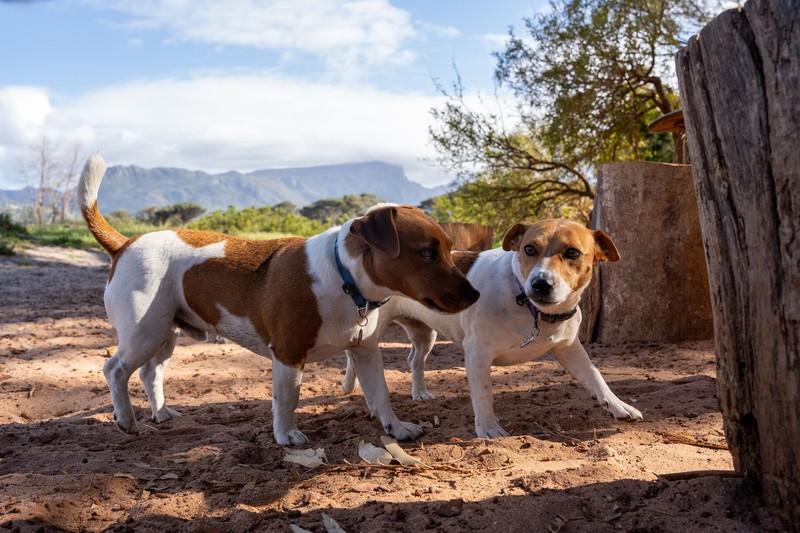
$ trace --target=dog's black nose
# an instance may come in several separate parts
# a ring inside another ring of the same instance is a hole
[[[474,287],[470,287],[466,294],[466,298],[470,301],[472,302],[476,302],[478,300],[480,296],[480,292],[476,289]]]
[[[554,285],[551,281],[543,279],[536,279],[531,286],[534,293],[538,295],[547,295],[551,293],[554,287]]]

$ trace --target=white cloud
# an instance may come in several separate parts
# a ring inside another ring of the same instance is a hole
[[[12,87],[0,88],[0,144],[8,146],[15,145],[31,141],[43,126],[47,117],[52,110],[47,92],[43,88],[33,87]]]
[[[0,90],[0,110],[11,93],[19,95],[9,105],[19,110],[15,117],[0,112],[0,135],[13,141],[7,154],[0,154],[0,176],[6,175],[6,188],[15,163],[14,152],[21,153],[42,130],[59,142],[79,140],[87,151],[100,150],[110,164],[135,164],[143,166],[174,166],[213,172],[379,160],[404,166],[410,178],[428,185],[445,182],[449,178],[420,160],[434,155],[428,144],[429,109],[441,102],[438,97],[416,94],[395,94],[371,88],[315,83],[272,75],[205,75],[193,78],[140,81],[97,89],[53,107],[44,92],[33,89]],[[19,105],[27,98],[31,105]]]
[[[452,26],[445,26],[429,23],[421,20],[416,22],[420,28],[429,33],[438,37],[447,38],[457,38],[462,36],[462,32],[458,29]]]
[[[349,72],[357,66],[396,65],[406,64],[414,58],[413,52],[405,46],[416,34],[408,12],[390,5],[389,0],[225,0],[83,0],[83,3],[99,9],[111,9],[133,16],[126,26],[145,29],[161,29],[172,33],[175,40],[198,42],[219,45],[234,45],[313,54],[320,57],[331,70]]]

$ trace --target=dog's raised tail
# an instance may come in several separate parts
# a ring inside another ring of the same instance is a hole
[[[100,213],[97,202],[99,188],[107,166],[100,154],[96,153],[88,159],[82,172],[78,186],[78,199],[82,215],[87,223],[89,229],[99,244],[113,257],[129,239],[114,229]]]

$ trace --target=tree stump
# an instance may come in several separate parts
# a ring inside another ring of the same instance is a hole
[[[685,165],[638,162],[619,162],[600,165],[591,227],[605,231],[612,237],[621,254],[621,262],[596,265],[593,282],[582,299],[581,307],[583,316],[581,339],[588,342],[614,343],[635,341],[648,342],[658,341],[673,342],[713,338],[713,329],[708,280],[691,168]]]
[[[725,433],[738,471],[761,483],[767,503],[796,531],[800,531],[800,239],[800,3],[795,0],[750,0],[743,9],[725,11],[700,31],[678,54],[676,60],[690,156],[693,167],[710,276],[718,366],[718,395],[724,417]]]

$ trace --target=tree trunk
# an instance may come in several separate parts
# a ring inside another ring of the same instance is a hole
[[[800,34],[800,3],[795,0],[750,0],[743,9],[726,11],[710,23],[679,52],[676,59],[690,155],[695,179],[710,278],[718,364],[718,395],[724,417],[725,431],[737,470],[761,483],[767,502],[796,531],[800,531],[800,241]]]
[[[708,280],[693,181],[690,166],[642,162],[617,162],[599,166],[597,191],[590,227],[602,230],[610,235],[620,251],[621,262],[596,265],[593,282],[584,294],[581,306],[583,316],[581,339],[588,342],[614,343],[635,341],[648,342],[657,341],[672,342],[713,338],[713,329]]]

